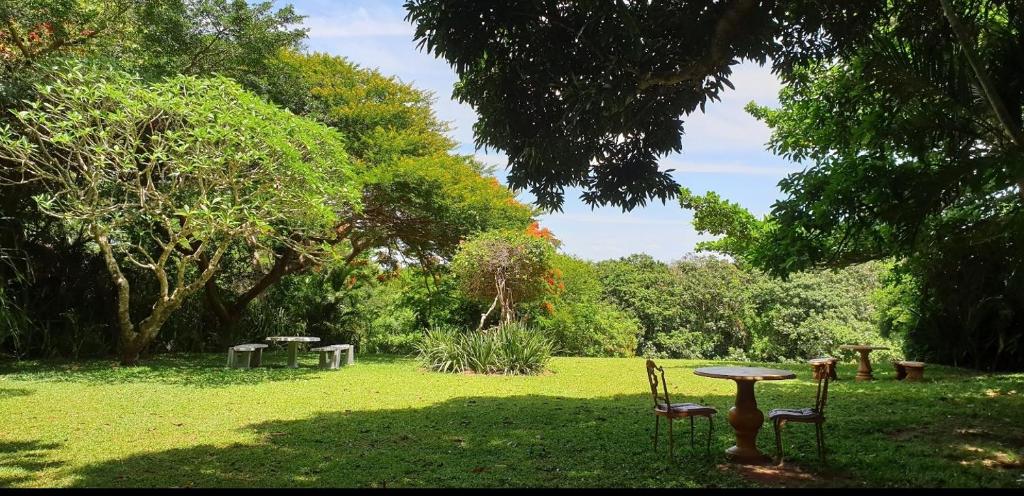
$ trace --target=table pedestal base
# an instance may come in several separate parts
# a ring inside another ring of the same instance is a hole
[[[293,341],[288,343],[288,368],[298,368],[297,359],[297,352],[298,342]]]
[[[771,462],[771,458],[757,450],[749,451],[743,450],[737,446],[732,446],[726,450],[726,456],[729,461],[736,463],[748,465],[757,465],[768,464]]]
[[[869,354],[871,350],[859,350],[860,358],[858,371],[854,380],[861,381],[868,381],[873,380],[872,369],[869,358]]]
[[[754,395],[754,385],[756,381],[737,380],[737,393],[735,406],[729,410],[728,418],[736,433],[736,444],[726,450],[726,455],[731,461],[744,464],[761,464],[771,461],[769,457],[758,450],[756,444],[757,435],[763,424],[764,415],[757,407],[756,399]]]

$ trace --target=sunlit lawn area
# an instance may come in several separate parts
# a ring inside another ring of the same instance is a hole
[[[318,371],[315,354],[305,353],[300,369],[227,370],[220,354],[155,358],[136,368],[119,368],[106,361],[5,363],[0,376],[0,486],[751,486],[755,485],[902,486],[1024,486],[1024,374],[987,375],[929,365],[923,383],[896,382],[889,364],[876,364],[876,382],[854,382],[855,364],[840,364],[840,381],[832,383],[825,434],[830,458],[825,466],[816,458],[813,426],[789,424],[784,431],[786,462],[784,468],[742,469],[725,461],[723,450],[732,444],[733,434],[725,416],[735,396],[734,382],[694,376],[692,369],[712,362],[663,360],[675,401],[702,401],[719,408],[710,457],[701,449],[707,425],[698,419],[698,449],[690,451],[687,424],[676,423],[677,456],[674,464],[667,460],[666,442],[652,453],[653,418],[643,359],[554,358],[547,375],[531,377],[452,375],[422,371],[412,358],[358,355],[356,364],[337,371]],[[757,383],[759,408],[812,406],[814,391],[809,365],[775,365],[797,372],[798,380]],[[766,424],[757,441],[764,452],[775,453],[771,427]],[[267,355],[265,363],[284,364],[283,353]]]

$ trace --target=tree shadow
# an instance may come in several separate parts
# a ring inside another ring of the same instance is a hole
[[[458,397],[423,408],[323,413],[304,420],[263,422],[248,427],[260,440],[254,444],[235,444],[227,447],[206,445],[139,455],[86,467],[77,473],[75,486],[96,487],[121,486],[168,486],[226,487],[247,486],[445,487],[567,486],[572,487],[643,486],[743,486],[745,481],[727,472],[708,477],[731,438],[731,432],[719,422],[712,441],[711,456],[704,454],[705,424],[699,426],[696,449],[690,451],[688,431],[676,422],[676,462],[667,460],[667,438],[663,437],[657,453],[652,450],[651,437],[653,420],[645,394],[588,399],[530,395],[510,397]]]
[[[14,397],[19,397],[28,396],[35,393],[33,391],[28,389],[18,388],[0,388],[0,399]]]
[[[113,360],[95,360],[79,361],[57,360],[15,361],[0,362],[0,374],[14,380],[118,385],[128,383],[156,383],[168,385],[180,385],[203,388],[211,388],[258,384],[277,381],[292,381],[313,379],[322,373],[329,372],[318,368],[318,353],[300,351],[298,355],[299,369],[286,368],[287,352],[282,350],[266,351],[263,356],[263,366],[250,369],[230,369],[226,367],[226,354],[167,354],[155,356],[134,367],[123,367]],[[397,356],[357,355],[355,365],[392,363],[404,359]]]
[[[51,452],[60,446],[52,443],[43,443],[36,441],[15,441],[13,442],[0,442],[0,487],[10,487],[16,484],[31,481],[35,473],[61,463],[51,458]]]

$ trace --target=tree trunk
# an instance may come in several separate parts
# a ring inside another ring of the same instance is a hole
[[[488,316],[493,312],[499,300],[497,295],[488,310],[483,314],[482,314],[480,322],[477,329],[478,332],[482,331],[484,325]]]
[[[138,335],[135,338],[126,340],[122,339],[119,352],[120,362],[122,366],[134,366],[138,365],[141,353],[149,343],[144,341],[143,337]]]

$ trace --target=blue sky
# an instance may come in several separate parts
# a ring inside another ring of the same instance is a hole
[[[723,95],[722,101],[707,105],[707,114],[694,114],[686,119],[682,153],[662,158],[661,167],[674,169],[677,181],[697,193],[712,190],[760,215],[768,212],[771,205],[780,195],[776,183],[788,172],[799,170],[799,166],[769,153],[764,146],[770,131],[743,111],[743,106],[751,100],[764,105],[777,106],[778,82],[768,69],[748,62],[736,67],[732,81],[737,89]],[[307,16],[305,26],[310,29],[306,49],[343,56],[362,66],[374,68],[435,94],[437,115],[452,124],[451,136],[459,143],[458,153],[474,153],[484,162],[496,165],[499,178],[504,179],[505,156],[492,151],[488,154],[473,149],[472,127],[477,117],[472,108],[451,99],[451,91],[457,77],[447,63],[417,49],[412,41],[413,27],[405,21],[402,0],[275,0],[279,6],[290,2],[300,14]],[[643,252],[665,261],[676,260],[693,251],[695,243],[711,237],[699,235],[691,226],[692,215],[672,200],[664,205],[658,202],[625,214],[618,207],[590,208],[578,199],[578,191],[567,191],[563,212],[544,215],[539,219],[563,242],[561,251],[592,260],[615,258]],[[528,201],[532,198],[524,193],[520,199]]]

